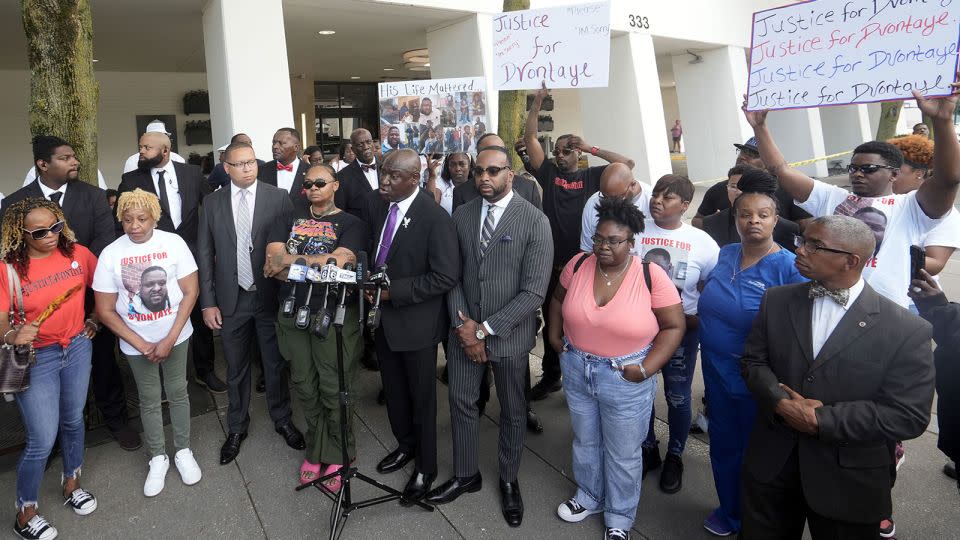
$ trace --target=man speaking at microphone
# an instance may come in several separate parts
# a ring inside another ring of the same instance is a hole
[[[297,286],[287,281],[291,265],[301,260],[308,266],[327,264],[331,259],[338,268],[357,263],[357,257],[368,240],[367,227],[362,220],[337,208],[334,201],[339,185],[333,169],[325,164],[313,164],[306,169],[303,185],[309,205],[295,210],[291,221],[273,231],[268,240],[264,273],[281,281],[279,296],[281,302],[294,295],[295,312],[306,305],[310,311],[310,325],[304,330],[295,325],[296,317],[281,312],[277,317],[277,336],[281,354],[290,362],[291,376],[296,393],[301,401],[306,423],[306,453],[299,474],[299,483],[307,483],[342,468],[341,435],[338,396],[337,345],[334,331],[324,324],[324,313],[331,321],[339,297],[336,285],[314,283],[312,295],[307,299],[308,284]],[[342,331],[344,372],[347,392],[352,394],[362,348],[362,337],[355,288],[350,288],[347,295],[346,314]],[[353,408],[351,401],[348,405],[347,448],[351,461],[356,457],[355,442],[352,427]],[[327,488],[335,492],[340,488],[340,477],[335,477],[323,483]],[[321,463],[326,464],[326,469],[321,470]]]
[[[375,272],[386,264],[391,287],[381,292],[381,322],[375,333],[375,343],[390,422],[398,447],[379,462],[376,469],[383,474],[398,470],[415,458],[416,470],[406,485],[402,502],[408,504],[421,498],[429,491],[437,472],[436,417],[436,374],[437,346],[446,333],[446,323],[444,296],[458,282],[460,273],[458,246],[455,228],[448,214],[430,195],[419,190],[420,160],[416,152],[409,149],[399,149],[386,154],[379,176],[379,191],[368,194],[366,215],[370,216],[372,252],[375,258],[370,270]],[[368,292],[368,301],[374,296]]]

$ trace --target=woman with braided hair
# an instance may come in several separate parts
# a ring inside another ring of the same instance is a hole
[[[62,484],[65,503],[78,515],[88,515],[98,507],[95,497],[80,487],[79,480],[84,454],[84,437],[83,408],[86,401],[91,368],[92,338],[99,327],[92,318],[85,318],[83,290],[91,284],[97,261],[87,248],[76,243],[73,231],[68,227],[60,206],[46,199],[28,198],[11,205],[4,214],[0,245],[0,333],[4,345],[33,345],[37,361],[30,369],[30,387],[14,395],[26,430],[26,444],[17,466],[16,503],[18,510],[14,530],[21,538],[49,540],[57,536],[57,530],[37,513],[39,490],[46,463],[59,431],[63,460]],[[25,320],[10,321],[12,303],[20,304],[15,295],[11,299],[8,269],[16,273],[21,285]],[[46,320],[38,316],[51,307],[55,308]],[[63,300],[58,298],[73,289],[80,289]],[[50,305],[62,300],[59,306]]]

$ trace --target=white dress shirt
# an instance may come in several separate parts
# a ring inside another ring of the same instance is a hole
[[[300,162],[300,158],[295,158],[290,164],[292,171],[282,170],[277,169],[277,187],[284,190],[289,193],[291,190],[294,182],[295,176],[299,168]]]
[[[404,223],[405,219],[407,219],[406,215],[409,209],[419,192],[418,188],[407,198],[396,203],[390,203],[388,207],[388,217],[389,215],[389,209],[393,204],[397,204],[398,208],[397,217],[394,229],[391,234],[390,240],[392,246],[392,241],[401,226],[407,227]],[[387,224],[386,219],[380,235],[378,246],[377,255],[378,257],[380,246],[383,246],[385,241],[384,234]],[[412,221],[413,216],[409,217]]]
[[[480,220],[480,238],[482,238],[484,222],[491,206],[495,207],[493,219],[493,225],[494,233],[496,232],[496,228],[504,213],[508,205],[514,196],[513,190],[511,190],[501,199],[493,204],[485,200],[482,205]],[[487,321],[483,321],[482,325],[488,335],[495,335],[494,331]]]
[[[238,231],[237,219],[240,197],[240,188],[231,181],[231,204],[233,212],[233,218],[237,235],[238,242],[242,239],[245,233],[250,233],[252,243],[252,231]],[[251,222],[251,229],[254,217],[255,203],[258,181],[255,180],[251,185],[245,188],[248,192],[246,199],[248,205]]]
[[[820,350],[836,328],[840,321],[862,292],[864,287],[864,281],[861,277],[854,285],[849,288],[849,295],[846,305],[842,306],[830,297],[820,297],[813,300],[812,311],[812,351],[815,359],[819,354]]]
[[[157,168],[152,168],[150,172],[156,194],[159,198],[160,191],[159,182],[159,171],[164,170],[164,180],[166,184],[166,191],[171,219],[175,229],[179,227],[182,222],[182,202],[177,178],[174,166],[172,161],[169,159],[165,166]]]
[[[37,172],[35,167],[30,167],[26,174],[25,179],[23,183],[23,187],[25,187],[34,181],[37,177]],[[103,176],[99,168],[97,172],[98,178],[98,187],[105,190],[107,189],[107,185]]]
[[[49,200],[51,194],[58,192],[61,194],[58,204],[62,207],[64,203],[66,190],[69,183],[66,183],[56,190],[51,189],[41,182],[37,182],[43,194],[44,198]]]
[[[361,172],[366,178],[372,190],[376,191],[379,190],[379,181],[375,157],[371,164],[369,164],[373,166],[368,171],[364,172],[362,167],[363,163],[359,161],[359,157],[355,160],[361,168]]]

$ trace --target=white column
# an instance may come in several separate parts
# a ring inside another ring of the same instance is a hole
[[[267,160],[271,159],[270,145],[273,134],[280,127],[299,127],[294,121],[281,0],[208,0],[203,8],[202,19],[208,87],[211,110],[211,122],[215,144],[221,144],[237,132],[247,133],[253,141],[257,157]]]
[[[610,54],[610,79],[608,88],[580,89],[583,132],[579,134],[590,144],[619,153],[635,161],[634,175],[638,180],[654,183],[663,175],[672,171],[669,155],[669,148],[663,134],[664,116],[653,44],[651,36],[631,33],[612,38]],[[591,165],[599,164],[596,158],[591,157]]]
[[[783,110],[769,112],[767,119],[767,123],[776,142],[788,163],[805,160],[826,155],[820,110],[816,108],[809,109]],[[819,161],[813,164],[799,167],[802,172],[813,177],[824,177],[828,174],[826,161]]]
[[[743,116],[741,106],[746,89],[748,75],[744,48],[729,46],[697,53],[703,60],[697,63],[691,63],[695,58],[687,53],[671,57],[674,73],[689,177],[695,182],[725,177],[726,173],[735,163],[735,143],[742,143],[752,136],[752,131]]]
[[[860,144],[873,138],[870,119],[867,105],[848,105],[846,106],[827,107],[820,110],[824,147],[826,154],[832,154],[851,150]],[[831,161],[839,160],[847,164],[851,156],[847,155],[825,161],[828,167]]]
[[[473,14],[457,21],[429,29],[427,33],[427,45],[430,53],[431,67],[430,76],[434,79],[482,76],[486,78],[487,104],[487,132],[496,132],[498,127],[498,113],[499,105],[498,94],[493,87],[492,70],[492,16],[488,14]]]

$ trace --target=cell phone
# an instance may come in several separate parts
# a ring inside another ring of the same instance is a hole
[[[910,259],[911,277],[915,279],[920,279],[919,271],[925,268],[925,251],[923,247],[915,245],[911,245],[909,249],[910,251]]]

